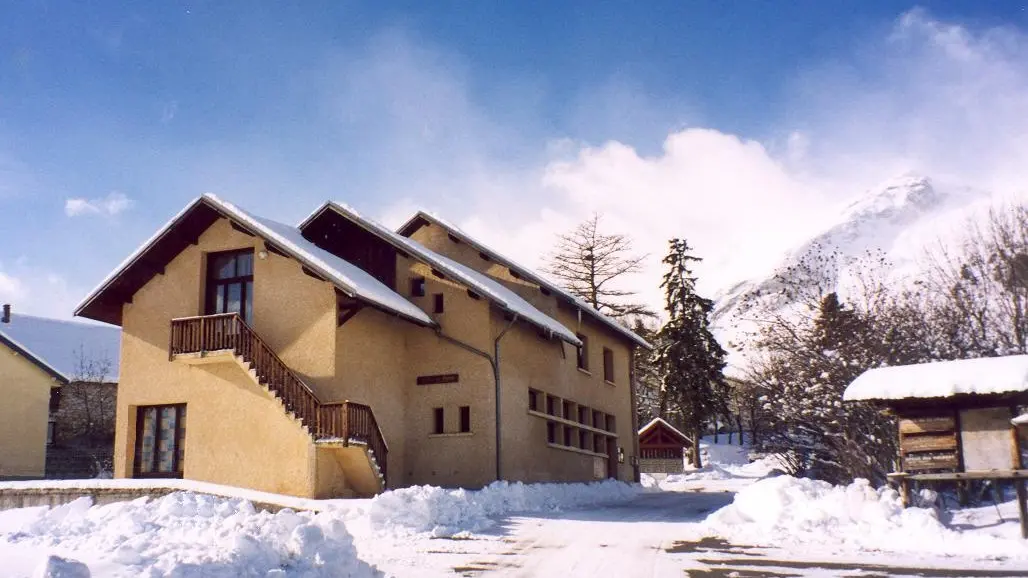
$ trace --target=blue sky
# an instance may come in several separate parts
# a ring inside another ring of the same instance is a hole
[[[4,2],[0,24],[0,298],[31,312],[67,317],[75,302],[182,205],[203,192],[213,191],[253,211],[294,223],[327,197],[342,200],[391,223],[421,205],[441,212],[531,263],[544,253],[554,234],[595,209],[611,216],[610,225],[635,235],[642,250],[658,254],[667,235],[696,238],[711,292],[736,279],[794,240],[790,235],[755,232],[768,207],[786,207],[798,231],[816,227],[831,206],[895,172],[913,169],[999,189],[1018,179],[1015,158],[1003,165],[990,150],[1011,151],[1023,125],[1005,122],[1028,111],[1019,99],[990,100],[1025,87],[1025,2],[820,2],[538,2],[411,2],[407,3],[303,2],[149,3],[126,9],[121,3]],[[663,205],[672,196],[683,217],[670,221],[634,205]],[[737,232],[723,236],[724,220],[737,221]],[[767,252],[742,250],[758,237]],[[752,204],[754,215],[739,214],[739,206]]]

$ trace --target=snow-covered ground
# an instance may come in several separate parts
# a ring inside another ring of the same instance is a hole
[[[944,524],[934,510],[902,507],[891,489],[876,490],[859,481],[844,487],[781,475],[770,457],[749,463],[745,448],[709,443],[705,445],[706,468],[661,480],[645,477],[643,487],[609,481],[595,484],[495,484],[478,491],[418,487],[389,492],[373,499],[294,504],[298,507],[317,506],[318,512],[260,512],[242,497],[217,497],[187,492],[96,507],[83,500],[53,508],[26,508],[0,512],[0,575],[16,577],[43,576],[67,578],[141,576],[149,577],[294,576],[602,576],[1023,576],[1028,575],[1028,542],[1020,540],[1014,502],[943,514]],[[270,495],[260,495],[260,502],[275,503]]]

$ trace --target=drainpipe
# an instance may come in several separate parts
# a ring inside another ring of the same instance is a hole
[[[496,459],[495,466],[497,482],[502,479],[501,458],[501,382],[499,362],[500,358],[500,342],[510,329],[518,321],[519,315],[514,312],[513,317],[504,329],[494,340],[494,353],[491,355],[471,345],[443,333],[439,328],[436,332],[438,337],[469,352],[484,358],[489,361],[494,377],[495,403],[495,411],[496,415],[495,424]]]

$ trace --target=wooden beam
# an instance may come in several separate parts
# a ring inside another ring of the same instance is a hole
[[[237,231],[242,233],[248,236],[252,237],[256,236],[251,231],[238,224],[234,221],[231,221],[231,227]]]
[[[271,253],[284,257],[289,257],[288,254],[273,243],[265,241],[265,248]]]

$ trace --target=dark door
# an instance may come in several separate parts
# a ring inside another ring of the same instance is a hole
[[[617,441],[613,438],[607,438],[607,465],[608,469],[607,476],[610,478],[617,478],[618,459],[617,450]]]

